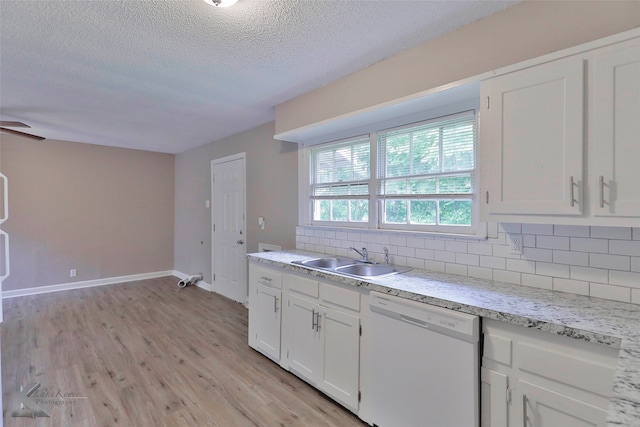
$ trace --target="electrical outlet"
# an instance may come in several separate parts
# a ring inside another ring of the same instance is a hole
[[[509,253],[513,255],[522,255],[522,235],[520,234],[508,234],[508,236]]]
[[[71,278],[76,277],[77,273],[77,270],[75,269],[71,269],[70,272],[70,276]]]

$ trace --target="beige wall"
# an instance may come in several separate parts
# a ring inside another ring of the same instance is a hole
[[[2,135],[1,169],[9,179],[10,216],[3,227],[11,236],[11,275],[3,284],[3,291],[168,270],[173,270],[174,178],[174,155],[51,140],[33,142],[27,139]],[[69,278],[69,269],[77,269],[77,277]]]
[[[409,50],[320,88],[276,106],[276,133],[280,133],[417,93],[522,61],[634,28],[640,27],[640,1],[533,1],[523,2],[436,39]]]
[[[205,201],[211,199],[210,173],[212,160],[243,152],[246,153],[247,224],[246,239],[248,253],[256,252],[260,242],[280,245],[284,248],[295,248],[295,228],[297,221],[297,145],[274,140],[274,123],[272,122],[213,143],[176,155],[176,201],[175,224],[175,269],[186,274],[204,273],[204,282],[212,283],[211,232],[211,209],[205,207]],[[260,230],[257,223],[259,215],[265,217],[266,225],[265,230]]]

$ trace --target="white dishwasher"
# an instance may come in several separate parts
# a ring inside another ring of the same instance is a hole
[[[374,425],[381,427],[477,427],[479,423],[479,317],[372,291],[370,295],[371,321],[371,358],[372,376],[371,380],[372,420]]]

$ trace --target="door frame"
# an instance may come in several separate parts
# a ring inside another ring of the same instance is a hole
[[[210,176],[211,190],[211,230],[212,236],[211,253],[212,283],[211,292],[214,292],[216,288],[215,278],[216,266],[214,257],[216,241],[214,227],[214,215],[215,209],[213,208],[214,200],[214,178],[216,165],[227,163],[232,161],[241,160],[244,178],[242,192],[243,192],[244,206],[242,226],[243,228],[245,239],[245,244],[243,245],[243,250],[244,256],[241,258],[246,259],[247,249],[247,223],[246,219],[247,215],[247,196],[246,188],[247,184],[246,169],[246,152],[241,152],[235,154],[215,159],[211,161],[211,172]],[[244,274],[245,292],[243,304],[246,305],[248,300],[247,272],[245,265]]]

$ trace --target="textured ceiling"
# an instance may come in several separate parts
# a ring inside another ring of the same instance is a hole
[[[22,121],[32,126],[31,132],[48,138],[172,153],[182,152],[273,120],[275,105],[509,6],[517,1],[335,0],[241,0],[232,8],[215,8],[199,0],[168,1],[154,0],[32,1],[0,0],[0,119]]]

